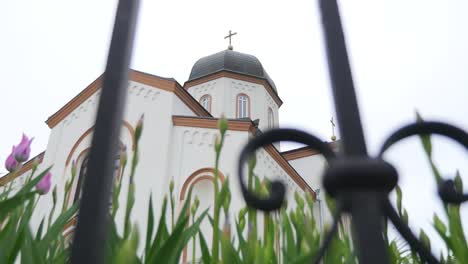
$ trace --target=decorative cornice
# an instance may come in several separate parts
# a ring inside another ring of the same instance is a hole
[[[238,80],[245,81],[258,84],[263,85],[267,91],[276,103],[279,108],[283,103],[277,93],[268,82],[264,79],[247,75],[232,72],[223,70],[200,78],[189,81],[184,83],[184,89],[188,89],[193,86],[213,80],[218,79],[224,77]]]
[[[179,83],[175,82],[176,89],[175,89],[174,93],[195,113],[199,116],[204,117],[212,117],[212,116],[209,111],[205,109],[202,105],[185,90]]]
[[[171,92],[175,94],[195,113],[200,116],[211,116],[211,114],[207,111],[176,81],[172,79],[167,79],[130,69],[129,80],[144,84],[154,88],[157,88]],[[96,92],[102,85],[103,74],[101,75],[70,101],[47,119],[46,123],[50,128],[54,127],[74,110],[78,107]]]
[[[273,145],[269,145],[265,147],[264,146],[265,151],[270,154],[270,155],[281,167],[289,176],[302,190],[306,192],[310,192],[314,197],[315,199],[315,193],[311,187],[308,184],[279,152]]]
[[[281,153],[284,158],[289,161],[292,160],[298,159],[314,155],[321,153],[318,150],[312,149],[308,147],[303,147],[305,148],[294,149],[294,150]]]
[[[294,180],[302,190],[307,191],[315,195],[315,193],[311,187],[307,183],[297,172],[273,145],[269,145],[264,148],[283,170],[288,174],[290,178]],[[181,126],[203,128],[208,128],[217,129],[218,119],[214,118],[204,118],[181,116],[173,116],[173,124],[177,126]],[[228,120],[228,130],[241,131],[246,131],[250,132],[254,135],[256,134],[257,130],[251,121],[252,120]]]
[[[55,126],[73,111],[90,97],[101,87],[103,75],[102,74],[70,101],[61,108],[55,113],[46,120],[46,124],[51,128]]]
[[[14,173],[9,173],[4,176],[0,179],[0,186],[4,186],[5,185],[11,181],[22,175],[26,172],[32,169],[35,160],[37,159],[40,165],[41,161],[42,162],[44,155],[45,152],[43,151],[23,164],[23,165],[19,170]]]
[[[214,118],[204,118],[185,116],[173,116],[172,119],[174,125],[179,126],[194,127],[201,128],[205,128],[218,129],[218,120],[220,119]],[[248,131],[253,133],[256,129],[250,119],[242,120],[236,120],[232,119],[228,121],[228,129],[235,131]]]
[[[302,147],[300,148],[294,149],[282,152],[281,153],[282,156],[288,161],[307,157],[319,154],[321,153],[317,150],[309,147]],[[339,145],[340,143],[338,139],[337,141],[329,142],[327,143],[332,150],[337,151],[338,151]]]

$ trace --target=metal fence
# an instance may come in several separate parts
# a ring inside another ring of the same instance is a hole
[[[350,213],[352,218],[354,244],[360,264],[389,263],[387,248],[383,238],[383,224],[388,218],[416,253],[427,263],[440,263],[416,237],[406,223],[402,221],[389,201],[388,194],[397,185],[398,175],[393,166],[382,159],[382,155],[388,148],[401,139],[418,134],[439,134],[454,140],[468,149],[468,136],[463,130],[447,124],[436,122],[422,122],[402,127],[388,138],[383,145],[378,157],[370,157],[367,153],[342,27],[336,0],[319,0],[329,69],[342,143],[340,151],[337,155],[319,138],[301,131],[292,129],[275,129],[257,136],[245,146],[241,154],[238,166],[242,192],[247,204],[259,210],[270,211],[279,209],[283,203],[286,188],[282,182],[272,181],[269,198],[261,198],[250,192],[243,181],[242,169],[249,156],[258,148],[279,141],[292,141],[304,144],[322,152],[329,164],[323,179],[323,183],[327,192],[337,200],[337,210],[331,230],[326,235],[319,251],[312,263],[319,263],[337,229],[339,217],[344,213]],[[128,80],[129,67],[139,0],[120,0],[118,5],[99,106],[89,160],[88,175],[84,188],[81,202],[77,228],[72,249],[71,263],[104,263],[106,234],[108,217],[107,212],[112,180],[114,155],[118,141]],[[456,192],[453,181],[447,180],[439,184],[439,196],[444,202],[460,204],[468,199],[468,195]]]

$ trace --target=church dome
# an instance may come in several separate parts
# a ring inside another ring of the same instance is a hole
[[[274,83],[265,70],[260,62],[255,56],[234,51],[229,49],[201,58],[193,65],[188,82],[197,79],[222,71],[227,71],[264,79],[269,83],[275,92],[277,92],[276,87]]]

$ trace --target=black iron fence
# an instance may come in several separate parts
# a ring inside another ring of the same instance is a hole
[[[377,157],[370,157],[367,152],[351,73],[346,48],[339,12],[336,0],[319,0],[331,81],[339,127],[342,138],[342,148],[337,155],[321,139],[304,132],[292,129],[278,129],[269,131],[256,137],[246,145],[241,154],[238,166],[242,193],[248,205],[263,211],[279,210],[285,197],[286,187],[279,181],[274,181],[270,186],[270,196],[266,198],[258,197],[247,189],[242,176],[244,162],[260,147],[279,141],[292,141],[304,144],[320,151],[329,163],[322,181],[327,192],[337,200],[337,210],[334,216],[334,222],[313,262],[319,263],[337,229],[338,221],[343,213],[350,213],[352,217],[354,243],[359,262],[365,264],[388,263],[388,253],[383,237],[383,224],[388,218],[416,253],[427,263],[440,263],[416,237],[406,223],[402,221],[389,201],[388,194],[397,185],[398,175],[393,166],[382,159],[382,154],[397,141],[413,135],[438,134],[451,138],[468,149],[468,134],[462,130],[447,124],[436,122],[423,122],[406,126],[398,130],[387,139]],[[108,204],[112,181],[114,154],[118,141],[125,100],[130,60],[139,0],[119,0],[114,28],[97,116],[88,169],[89,176],[85,182],[78,220],[78,224],[72,251],[72,263],[104,263]],[[439,196],[444,202],[459,204],[468,200],[468,194],[457,193],[452,180],[446,180],[439,185]]]

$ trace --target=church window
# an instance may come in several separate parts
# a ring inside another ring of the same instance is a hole
[[[245,94],[241,94],[237,95],[237,118],[246,118],[250,117],[250,104],[249,97]]]
[[[270,108],[268,108],[268,128],[273,128],[274,126],[274,117],[273,110]]]
[[[84,182],[83,182],[87,176],[88,164],[89,159],[89,155],[84,158],[82,163],[81,163],[77,185],[74,198],[74,202],[76,202],[81,199],[83,190]],[[120,174],[119,176],[120,170],[120,155],[116,155],[115,159],[114,160],[114,169],[113,178],[119,180]],[[112,194],[110,200],[109,205],[113,204],[112,203]],[[113,187],[112,185],[111,194],[113,191]]]
[[[200,104],[209,112],[211,112],[211,96],[209,95],[203,95],[200,99]]]

